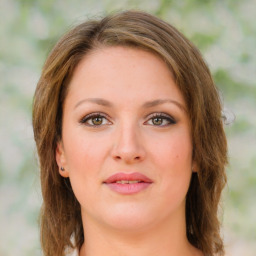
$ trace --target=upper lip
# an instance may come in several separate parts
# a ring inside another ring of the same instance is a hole
[[[129,173],[125,173],[119,172],[107,178],[103,183],[114,183],[118,181],[124,180],[129,181],[139,181],[147,183],[152,183],[153,181],[151,179],[146,176],[142,174],[137,172]]]

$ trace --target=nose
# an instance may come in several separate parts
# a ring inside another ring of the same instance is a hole
[[[140,135],[138,131],[139,130],[134,127],[130,126],[129,127],[121,128],[121,126],[115,134],[115,136],[112,151],[112,157],[117,161],[122,161],[127,164],[131,164],[140,162],[144,160],[146,155],[145,149],[142,141],[142,137]]]

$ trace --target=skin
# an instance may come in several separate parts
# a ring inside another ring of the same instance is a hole
[[[191,177],[192,171],[196,165],[192,159],[192,145],[189,120],[184,99],[176,84],[170,71],[162,59],[151,53],[141,50],[117,46],[98,49],[86,55],[76,68],[73,75],[63,109],[63,136],[56,149],[56,159],[59,166],[65,168],[59,173],[64,177],[69,177],[75,195],[80,203],[85,237],[85,242],[80,251],[80,256],[98,256],[102,255],[115,256],[184,255],[200,255],[202,254],[187,241],[185,223],[185,201]],[[147,189],[131,195],[123,195],[111,190],[102,182],[117,172],[122,172],[126,173],[139,172],[150,178],[153,182]],[[152,106],[142,106],[147,102],[159,99],[169,101]],[[105,117],[86,119],[87,114],[100,113]],[[102,99],[110,102],[111,106],[102,105],[102,101],[87,101],[92,98]],[[165,113],[164,117],[156,119],[151,115],[155,113]]]

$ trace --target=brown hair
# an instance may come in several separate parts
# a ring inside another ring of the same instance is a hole
[[[70,79],[74,70],[80,61],[88,52],[101,47],[118,45],[143,49],[159,55],[166,63],[175,77],[175,81],[186,101],[191,123],[191,130],[193,146],[193,157],[199,168],[198,173],[193,173],[186,201],[186,228],[188,241],[208,256],[224,254],[223,242],[220,236],[220,224],[218,218],[218,209],[221,192],[226,182],[225,167],[227,163],[227,144],[222,121],[220,99],[208,68],[196,47],[171,25],[149,14],[138,11],[127,11],[108,16],[100,20],[87,21],[77,26],[61,38],[50,54],[45,64],[35,92],[33,108],[33,122],[34,134],[40,162],[43,203],[41,211],[41,243],[45,256],[63,256],[66,247],[75,247],[80,248],[84,240],[81,216],[80,206],[73,193],[68,179],[61,177],[58,172],[58,168],[55,158],[56,143],[61,139],[62,113],[62,106],[66,96]]]

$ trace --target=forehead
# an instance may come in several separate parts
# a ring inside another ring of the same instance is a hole
[[[140,68],[142,71],[144,67],[148,68],[154,66],[155,68],[160,67],[162,68],[162,71],[165,71],[166,75],[173,77],[172,71],[167,65],[163,58],[158,54],[148,50],[139,47],[117,46],[99,46],[101,47],[92,50],[87,53],[78,64],[73,74],[73,76],[81,70],[87,68],[95,71],[100,68],[102,72],[98,73],[102,73],[108,70],[111,75],[111,70],[116,69],[120,69],[124,66],[128,73],[129,68],[134,68],[129,71],[135,71],[133,70]]]
[[[91,51],[89,54],[85,55],[76,68],[71,79],[69,91],[72,95],[83,96],[81,95],[102,97],[106,96],[114,100],[116,96],[126,101],[133,98],[144,99],[150,100],[154,98],[161,98],[169,95],[184,103],[185,103],[180,91],[174,81],[172,73],[163,59],[162,59],[157,55],[145,50],[134,48],[118,46],[113,46],[111,47],[105,47]]]

